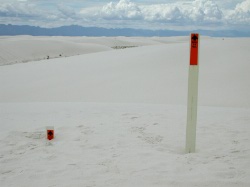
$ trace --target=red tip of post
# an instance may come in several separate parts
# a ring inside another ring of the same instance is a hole
[[[190,65],[198,65],[198,58],[199,42],[199,34],[197,33],[192,33],[190,39]]]

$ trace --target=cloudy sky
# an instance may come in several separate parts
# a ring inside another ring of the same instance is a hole
[[[215,30],[224,29],[250,30],[250,0],[99,0],[39,0],[0,0],[0,24],[6,24],[31,25],[43,27],[55,27],[65,25],[71,25],[94,26],[112,28],[123,28],[162,29],[176,29],[180,30],[187,29],[211,29]]]

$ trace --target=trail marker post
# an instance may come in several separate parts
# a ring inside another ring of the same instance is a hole
[[[198,85],[199,59],[199,40],[200,38],[198,33],[192,33],[190,39],[190,64],[189,68],[188,89],[188,96],[187,117],[186,138],[186,153],[191,153],[195,152],[196,136],[196,132],[197,112],[198,90]]]

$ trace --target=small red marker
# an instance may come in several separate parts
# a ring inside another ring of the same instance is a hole
[[[54,139],[54,127],[52,126],[48,126],[47,128],[46,126],[47,132],[47,139],[50,140]]]

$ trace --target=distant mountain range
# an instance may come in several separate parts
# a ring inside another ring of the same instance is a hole
[[[9,25],[0,24],[0,35],[6,35],[10,36],[17,35],[21,35],[44,36],[143,36],[147,37],[154,36],[184,36],[188,35],[192,32],[196,32],[206,36],[221,37],[250,37],[250,31],[223,30],[199,30],[187,31],[165,30],[148,30],[142,29],[120,28],[115,28],[107,29],[109,28],[89,27],[84,27],[76,25],[58,27],[56,28],[43,28],[34,26],[22,25],[15,25],[7,24]]]

